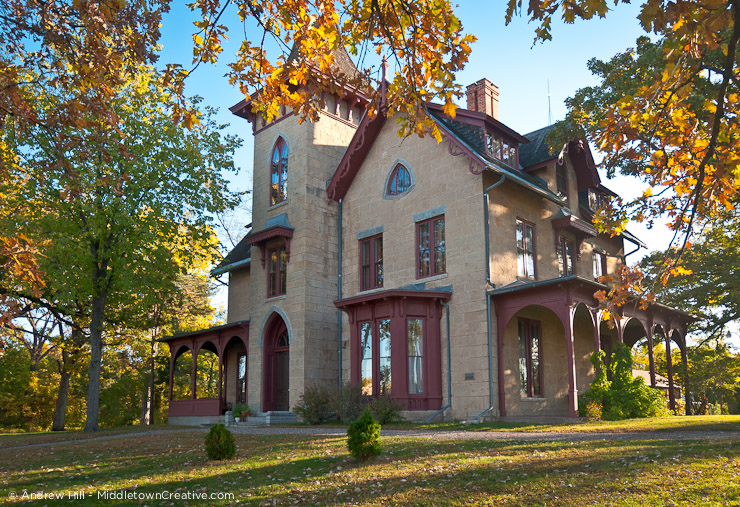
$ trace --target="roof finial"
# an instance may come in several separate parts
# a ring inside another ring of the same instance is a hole
[[[388,71],[388,63],[387,58],[384,54],[382,61],[381,69],[382,73],[380,88],[381,97],[380,106],[381,111],[385,114],[387,107],[387,87],[388,89],[386,78]]]

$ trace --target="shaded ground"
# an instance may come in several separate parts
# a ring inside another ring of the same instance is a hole
[[[319,427],[265,428],[237,434],[238,457],[228,462],[208,462],[203,449],[204,429],[159,429],[149,432],[122,432],[118,434],[51,435],[58,442],[40,441],[50,435],[13,436],[13,445],[6,445],[6,436],[0,436],[0,501],[37,505],[69,505],[68,494],[77,495],[75,503],[137,505],[499,505],[740,505],[740,439],[736,420],[715,420],[718,431],[688,429],[678,421],[669,429],[647,433],[632,431],[604,436],[603,432],[512,431],[390,430],[383,439],[384,453],[364,464],[357,464],[347,455],[344,429]]]

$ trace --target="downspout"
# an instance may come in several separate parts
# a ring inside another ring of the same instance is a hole
[[[338,291],[338,300],[341,300],[342,296],[342,257],[343,239],[342,235],[343,209],[343,200],[339,198],[338,205],[338,273],[337,277]],[[340,391],[343,383],[342,374],[342,313],[341,309],[337,309],[337,342],[338,364],[338,385]]]
[[[490,258],[490,235],[489,212],[489,192],[503,183],[506,179],[506,174],[501,174],[501,179],[484,190],[483,197],[485,236],[485,253],[486,275],[486,284],[485,291],[487,319],[488,370],[489,390],[489,407],[476,416],[464,422],[468,424],[475,422],[494,409],[493,372],[493,356],[492,337],[491,314],[491,302],[488,293],[488,289],[495,286],[491,279]]]
[[[442,413],[451,407],[452,395],[452,391],[451,384],[452,380],[451,373],[451,355],[450,332],[450,308],[448,304],[440,300],[441,305],[446,309],[446,324],[447,346],[447,360],[448,380],[447,378],[448,386],[448,401],[446,405],[426,419],[425,422],[429,422]]]

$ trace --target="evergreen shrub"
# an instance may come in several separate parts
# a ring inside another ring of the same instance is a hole
[[[348,439],[347,443],[350,454],[358,460],[362,461],[366,460],[370,457],[379,453],[381,449],[380,434],[381,425],[374,419],[369,409],[365,408],[363,415],[349,425],[348,432]]]
[[[216,424],[210,430],[205,439],[205,443],[207,455],[210,460],[223,460],[235,458],[236,450],[235,440],[233,434],[226,428],[224,424]]]

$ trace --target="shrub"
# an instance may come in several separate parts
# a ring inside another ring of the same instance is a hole
[[[247,416],[247,417],[251,416],[251,409],[248,405],[240,403],[236,403],[233,408],[233,413],[234,417],[238,420],[243,416]]]
[[[380,435],[381,426],[372,416],[369,409],[365,408],[363,415],[349,425],[348,432],[348,439],[347,443],[350,454],[358,460],[363,461],[374,455],[378,454],[381,448]]]
[[[602,420],[603,407],[596,401],[592,401],[586,404],[585,416],[589,422],[597,422]]]
[[[210,430],[205,439],[206,452],[209,459],[214,460],[221,460],[234,458],[236,454],[236,447],[233,435],[223,424],[216,424]]]
[[[591,361],[598,373],[589,390],[584,393],[582,399],[586,408],[591,403],[596,403],[602,407],[602,418],[606,420],[615,420],[639,417],[655,417],[665,415],[663,395],[657,390],[646,385],[641,378],[635,378],[632,374],[632,359],[630,349],[620,342],[615,349],[608,367],[612,380],[607,379],[607,368],[604,364],[603,359],[605,355],[603,351],[594,352]]]
[[[370,399],[368,406],[374,418],[382,425],[398,421],[402,419],[400,412],[404,407],[399,402],[392,398],[385,396]]]
[[[331,402],[332,408],[336,414],[337,418],[344,423],[350,423],[362,415],[363,411],[366,407],[368,402],[367,397],[362,393],[362,389],[360,385],[353,386],[349,383],[345,383],[340,390],[336,391],[332,397]]]
[[[330,418],[332,414],[332,400],[330,394],[324,387],[318,386],[310,386],[305,389],[298,403],[293,410],[306,422],[310,424],[318,424]]]

